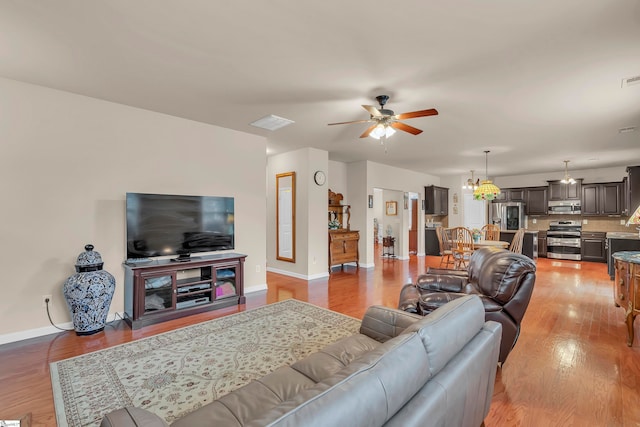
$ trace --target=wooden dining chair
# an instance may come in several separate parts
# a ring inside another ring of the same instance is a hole
[[[472,231],[465,227],[455,227],[451,229],[452,249],[452,253],[454,261],[454,269],[466,269],[470,257],[474,250]]]
[[[436,227],[436,233],[438,240],[441,259],[439,267],[442,268],[444,263],[444,268],[449,268],[450,264],[453,268],[454,263],[453,256],[451,248],[451,234],[449,229],[445,229],[442,227]]]
[[[498,225],[494,224],[487,224],[483,226],[481,230],[483,234],[484,238],[484,240],[488,240],[499,241],[500,239],[500,228]]]
[[[525,228],[520,228],[515,234],[513,239],[510,245],[509,250],[512,252],[522,254],[522,250],[523,240],[525,232]]]

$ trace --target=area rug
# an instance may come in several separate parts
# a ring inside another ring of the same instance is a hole
[[[140,407],[151,411],[170,422],[282,366],[290,364],[341,338],[357,332],[361,321],[311,304],[291,299],[179,329],[107,349],[52,363],[50,369],[58,427],[98,426],[104,414],[126,406]]]

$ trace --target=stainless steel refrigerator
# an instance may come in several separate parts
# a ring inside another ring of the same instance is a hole
[[[505,202],[501,203],[490,203],[490,222],[499,225],[502,230],[517,230],[525,227],[525,204],[521,202]]]

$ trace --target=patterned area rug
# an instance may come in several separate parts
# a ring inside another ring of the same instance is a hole
[[[296,300],[287,300],[281,302],[172,331],[111,348],[52,363],[50,367],[58,426],[98,426],[104,414],[119,408],[132,405],[150,410],[170,422],[282,366],[290,364],[341,338],[358,331],[361,321],[353,318]]]

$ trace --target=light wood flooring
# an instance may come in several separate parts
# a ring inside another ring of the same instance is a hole
[[[604,264],[587,262],[560,261],[541,258],[538,262],[537,278],[531,303],[525,316],[519,341],[498,373],[491,410],[484,424],[489,426],[640,426],[640,324],[632,347],[627,347],[623,309],[614,307],[611,284]],[[411,282],[429,266],[437,266],[440,257],[413,257],[409,260],[377,259],[375,269],[347,267],[342,271],[336,268],[330,278],[309,282],[271,273],[267,274],[268,291],[248,295],[246,305],[201,314],[132,331],[122,321],[106,327],[105,332],[79,338],[71,331],[0,346],[0,419],[16,419],[31,412],[33,426],[56,426],[48,363],[149,336],[179,327],[294,297],[360,319],[368,306],[375,304],[397,307],[399,291],[403,284]]]

